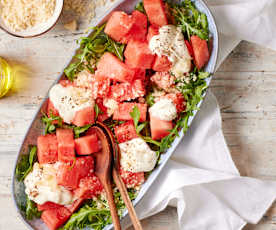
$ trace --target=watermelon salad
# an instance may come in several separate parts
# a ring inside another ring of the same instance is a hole
[[[102,229],[112,221],[102,184],[94,173],[94,154],[101,154],[101,143],[95,132],[90,128],[96,121],[101,122],[110,128],[120,149],[120,174],[128,190],[131,200],[135,199],[141,186],[158,163],[159,158],[171,145],[180,130],[187,131],[189,117],[193,115],[207,86],[205,80],[210,75],[203,70],[210,57],[209,44],[211,40],[206,15],[197,10],[192,1],[187,0],[174,4],[161,0],[142,0],[130,14],[122,11],[114,11],[106,23],[93,29],[91,36],[79,39],[80,51],[76,54],[74,62],[65,69],[63,78],[50,89],[47,109],[41,112],[45,130],[43,135],[37,137],[36,145],[30,146],[30,152],[21,158],[16,169],[17,179],[23,182],[25,195],[18,204],[27,219],[40,218],[50,230],[63,229],[81,229],[87,227]],[[119,215],[122,216],[125,206],[114,184],[114,195]]]

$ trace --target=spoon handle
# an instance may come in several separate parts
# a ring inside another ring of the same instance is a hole
[[[119,190],[123,200],[128,210],[133,226],[135,230],[143,230],[140,220],[138,218],[134,208],[128,194],[127,190],[123,181],[122,180],[121,176],[120,176],[115,168],[114,167],[112,172],[113,176],[113,179],[115,183]]]
[[[121,230],[120,220],[118,215],[116,206],[114,200],[113,191],[111,185],[112,184],[107,183],[103,185],[107,196],[108,203],[110,210],[112,218],[112,220],[114,227],[115,230]]]

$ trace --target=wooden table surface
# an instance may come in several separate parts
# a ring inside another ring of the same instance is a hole
[[[242,175],[265,179],[276,179],[276,134],[276,52],[261,47],[247,42],[242,42],[231,54],[216,73],[211,85],[212,90],[217,97],[220,105],[223,119],[223,130],[234,160]],[[54,80],[58,77],[77,47],[75,40],[84,34],[78,32],[72,33],[64,30],[60,24],[54,30],[38,38],[28,39],[18,39],[0,32],[0,56],[7,58],[17,70],[15,87],[6,97],[0,100],[0,230],[23,230],[27,229],[16,214],[11,197],[11,177],[17,152],[24,135],[37,109]],[[177,230],[177,218],[175,209],[169,208],[159,214],[143,221],[144,230]],[[251,225],[246,226],[245,230],[276,230],[276,204],[268,212],[259,224],[255,226]]]

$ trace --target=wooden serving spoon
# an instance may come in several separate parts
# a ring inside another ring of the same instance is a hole
[[[108,136],[110,140],[110,144],[112,148],[114,160],[113,165],[112,173],[113,179],[115,183],[119,190],[123,200],[128,210],[133,226],[135,230],[143,230],[140,220],[138,218],[134,208],[130,199],[125,185],[119,173],[118,174],[119,168],[120,151],[118,146],[110,129],[105,125],[103,123],[97,122],[97,125],[103,129],[106,135],[108,135]]]
[[[112,187],[112,174],[111,174],[113,166],[113,158],[111,150],[111,144],[109,140],[109,139],[101,128],[97,126],[92,126],[89,131],[89,132],[96,133],[98,137],[101,142],[102,147],[102,151],[94,155],[95,157],[95,173],[101,182],[104,188],[106,193],[109,206],[115,230],[121,230],[120,220],[118,215],[116,206],[114,200],[113,192]]]

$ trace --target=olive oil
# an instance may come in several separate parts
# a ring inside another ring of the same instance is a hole
[[[0,57],[0,98],[7,94],[8,90],[9,91],[12,86],[14,82],[12,71],[11,67],[10,66],[4,59]]]

